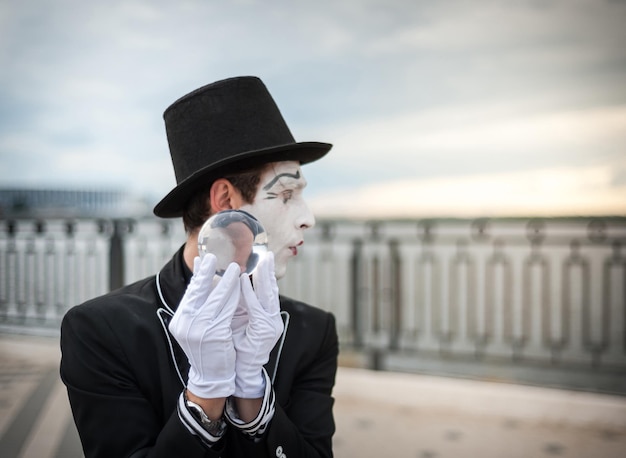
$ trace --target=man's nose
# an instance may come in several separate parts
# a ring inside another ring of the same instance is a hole
[[[315,218],[313,213],[306,202],[302,202],[302,206],[300,214],[296,220],[296,224],[297,228],[302,230],[312,228],[315,224]]]

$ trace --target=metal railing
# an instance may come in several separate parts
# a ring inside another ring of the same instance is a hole
[[[359,354],[370,367],[520,381],[626,393],[626,218],[596,218],[592,219],[463,220],[378,221],[374,222],[322,221],[306,235],[306,243],[280,283],[281,292],[335,313],[343,351]],[[0,235],[0,326],[55,329],[68,307],[122,285],[157,272],[186,239],[179,220],[6,220]]]

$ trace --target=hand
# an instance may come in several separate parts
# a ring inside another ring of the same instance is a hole
[[[232,262],[217,285],[213,286],[216,264],[216,256],[208,254],[201,259],[197,256],[194,260],[194,274],[180,303],[169,325],[169,329],[189,359],[190,365],[187,389],[197,396],[204,398],[218,398],[227,397],[233,394],[235,385],[235,351],[232,339],[231,322],[240,298],[239,266]]]
[[[240,302],[232,322],[233,341],[236,353],[236,361],[235,396],[242,398],[260,398],[264,396],[265,383],[262,373],[262,367],[269,359],[270,353],[283,331],[284,326],[280,314],[278,287],[274,271],[274,260],[273,253],[268,252],[260,262],[253,275],[254,289],[248,276],[244,274],[240,276],[241,290]]]

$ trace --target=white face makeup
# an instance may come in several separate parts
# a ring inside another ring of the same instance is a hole
[[[275,259],[275,272],[278,279],[285,275],[288,261],[292,257],[297,255],[299,246],[304,242],[303,233],[305,229],[312,227],[315,223],[314,217],[303,197],[303,190],[307,183],[303,176],[299,162],[295,161],[283,161],[273,163],[261,176],[258,190],[253,203],[243,205],[240,209],[248,212],[257,218],[264,227],[268,236],[268,249],[274,253]]]

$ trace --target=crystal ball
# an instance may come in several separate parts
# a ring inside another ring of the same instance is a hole
[[[267,251],[267,233],[259,221],[247,212],[240,210],[226,210],[217,213],[209,218],[203,225],[198,235],[198,247],[201,258],[207,253],[213,253],[217,257],[216,275],[222,276],[229,265],[234,262],[239,265],[242,273],[250,274],[254,271],[260,260]]]

